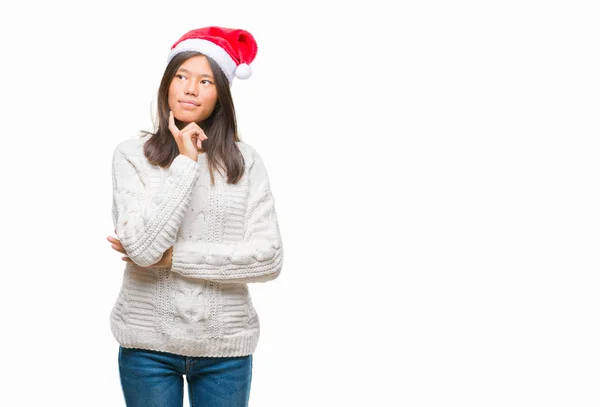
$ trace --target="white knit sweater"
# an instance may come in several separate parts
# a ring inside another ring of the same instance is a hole
[[[149,349],[189,356],[242,356],[254,353],[259,337],[259,320],[251,300],[247,283],[268,281],[277,278],[282,268],[283,248],[274,203],[265,166],[255,149],[242,142],[237,143],[246,163],[245,173],[237,184],[226,184],[226,178],[215,171],[215,185],[211,185],[205,154],[200,154],[197,162],[183,155],[177,156],[168,170],[149,164],[143,153],[143,145],[150,136],[122,141],[115,149],[113,157],[113,219],[117,237],[134,263],[125,263],[122,287],[111,313],[111,329],[116,340],[124,347]],[[172,267],[154,268],[146,267],[158,262],[166,250],[173,246]]]

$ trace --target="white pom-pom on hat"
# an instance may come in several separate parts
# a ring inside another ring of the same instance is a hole
[[[252,74],[252,70],[250,66],[247,64],[243,63],[238,65],[235,72],[235,76],[240,79],[246,79],[250,78]]]

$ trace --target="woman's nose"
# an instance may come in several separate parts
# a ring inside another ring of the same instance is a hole
[[[197,96],[198,92],[198,90],[197,85],[192,82],[194,81],[190,81],[187,85],[185,89],[185,93],[186,95],[190,95]]]

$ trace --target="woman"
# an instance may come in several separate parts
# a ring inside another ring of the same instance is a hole
[[[116,147],[113,157],[113,219],[117,238],[107,237],[114,249],[126,255],[123,284],[111,314],[111,329],[119,345],[119,368],[122,387],[127,406],[183,406],[183,374],[188,381],[190,406],[248,406],[253,356],[259,337],[259,322],[246,284],[274,280],[282,269],[283,249],[274,203],[265,166],[257,152],[239,139],[230,87],[234,78],[247,78],[258,47],[248,31],[218,27],[206,27],[186,33],[172,46],[158,93],[157,104],[158,127],[154,133],[144,132],[140,138],[125,140]]]

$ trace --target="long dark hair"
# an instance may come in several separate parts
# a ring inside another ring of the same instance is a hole
[[[207,140],[202,141],[202,147],[207,155],[207,161],[212,184],[214,184],[213,170],[217,170],[222,174],[221,170],[225,171],[227,178],[227,183],[235,184],[240,180],[244,173],[245,162],[236,142],[240,141],[237,129],[237,123],[232,96],[227,78],[218,65],[210,57],[206,56],[214,76],[218,98],[213,112],[200,126],[207,136]],[[191,57],[204,54],[193,51],[187,51],[175,55],[165,69],[159,88],[157,98],[157,117],[158,125],[154,133],[142,131],[142,135],[153,135],[146,142],[144,146],[144,154],[151,164],[167,168],[180,153],[176,142],[168,127],[169,112],[168,93],[171,82],[180,66]]]

